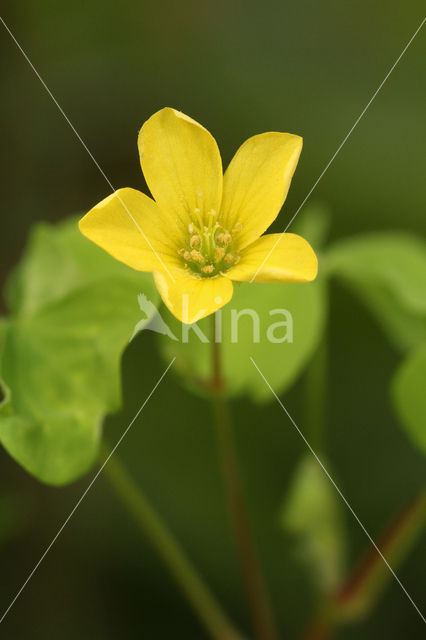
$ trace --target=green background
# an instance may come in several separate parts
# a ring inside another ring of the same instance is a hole
[[[304,136],[304,150],[284,209],[273,229],[279,232],[300,204],[421,21],[423,3],[371,2],[164,2],[32,2],[6,3],[1,14],[114,186],[144,188],[135,141],[142,122],[161,106],[174,106],[200,121],[216,136],[226,165],[241,142],[251,135],[268,130],[288,131]],[[148,545],[142,539],[101,478],[4,621],[3,633],[10,638],[204,638],[203,633]],[[388,383],[400,360],[369,313],[340,285],[332,285],[329,331],[330,369],[326,454],[336,479],[370,533],[376,534],[424,482],[424,460],[404,435],[391,411]],[[234,559],[214,440],[205,403],[189,395],[170,373],[122,444],[120,453],[238,622],[248,626]],[[424,114],[421,77],[426,35],[420,33],[314,192],[312,199],[327,204],[332,212],[331,239],[391,228],[424,233]],[[4,29],[1,33],[1,185],[2,189],[1,280],[19,259],[30,227],[38,220],[54,221],[89,208],[109,193],[108,185]],[[280,530],[278,514],[286,488],[305,446],[277,404],[259,407],[242,398],[233,404],[240,454],[256,534],[284,637],[295,638],[310,616],[313,592],[288,539]],[[4,610],[87,485],[88,477],[64,489],[40,486],[2,451],[0,455],[1,559],[0,609]],[[152,334],[143,333],[126,352],[123,363],[124,409],[106,423],[111,442],[118,438],[164,369]],[[338,632],[338,638],[420,638],[424,632],[421,620],[394,581],[367,621]],[[426,552],[423,538],[398,573],[414,599],[422,606]],[[366,537],[348,512],[346,519],[352,561],[366,548]],[[298,384],[284,400],[301,428],[304,422],[303,384]]]

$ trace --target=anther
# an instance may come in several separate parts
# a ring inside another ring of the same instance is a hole
[[[224,258],[224,262],[227,264],[230,264],[234,262],[235,258],[232,253],[228,253]]]
[[[202,267],[201,271],[206,274],[208,275],[212,273],[213,273],[214,269],[215,269],[213,265],[207,265],[203,267]]]
[[[215,251],[215,261],[219,261],[224,257],[225,253],[225,249],[222,247],[217,247]]]
[[[194,248],[199,246],[201,242],[201,239],[199,235],[197,234],[196,234],[192,236],[190,240],[190,244],[191,248]]]
[[[202,254],[198,251],[194,249],[190,252],[190,257],[194,262],[203,263],[205,262],[205,260]]]
[[[216,240],[219,244],[226,246],[228,246],[232,241],[232,237],[230,233],[228,232],[222,232],[217,235]]]

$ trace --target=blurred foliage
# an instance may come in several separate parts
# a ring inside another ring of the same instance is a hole
[[[372,611],[378,604],[385,589],[395,578],[394,572],[398,571],[409,550],[413,547],[424,527],[426,522],[426,494],[424,490],[409,503],[389,525],[377,541],[380,553],[372,546],[363,556],[343,583],[333,591],[328,593],[322,601],[316,613],[307,627],[303,636],[304,640],[316,640],[334,637],[336,630],[340,629],[349,623],[354,623],[358,624],[367,618]]]
[[[8,288],[8,297],[13,313],[4,325],[0,369],[4,398],[0,406],[0,440],[11,455],[40,480],[53,484],[67,483],[85,473],[96,457],[103,415],[119,408],[121,400],[120,356],[131,336],[131,329],[139,319],[137,295],[141,290],[148,292],[151,300],[158,299],[151,277],[137,273],[112,259],[90,243],[79,233],[76,218],[53,228],[41,224],[32,234],[27,251]]]
[[[371,548],[364,556],[344,585],[338,591],[332,604],[332,615],[335,621],[340,622],[357,621],[366,617],[377,603],[385,588],[394,578],[391,572],[375,549]],[[389,526],[377,541],[380,550],[393,570],[397,571],[408,553],[413,547],[424,527],[426,522],[426,492],[423,492],[412,501]]]
[[[342,503],[340,498],[319,464],[312,455],[303,457],[299,462],[281,510],[281,521],[285,530],[293,534],[297,541],[298,555],[306,566],[308,576],[313,579],[316,588],[323,596],[332,594],[341,584],[346,569],[346,538],[342,512]]]
[[[104,415],[119,408],[121,393],[120,358],[125,345],[134,337],[134,329],[168,327],[167,335],[158,335],[162,351],[167,358],[176,357],[176,369],[189,389],[207,396],[211,370],[212,317],[199,321],[197,328],[185,327],[163,309],[163,319],[156,316],[155,304],[145,308],[145,317],[140,321],[136,302],[158,300],[151,276],[134,272],[98,249],[79,234],[76,217],[55,227],[40,224],[32,233],[27,251],[5,289],[12,314],[0,323],[1,371],[4,397],[0,406],[0,439],[11,455],[39,479],[50,484],[65,484],[84,474],[95,459]],[[417,317],[420,325],[424,318],[422,291],[426,265],[424,246],[414,238],[378,236],[347,241],[322,252],[327,267],[313,284],[243,284],[236,286],[233,301],[220,312],[220,333],[224,377],[230,395],[248,394],[254,401],[272,399],[268,385],[259,384],[259,372],[248,364],[248,356],[255,358],[275,392],[281,393],[291,387],[311,359],[319,365],[311,370],[310,385],[326,393],[319,377],[325,376],[326,359],[317,355],[324,334],[328,291],[324,277],[337,275],[365,300],[385,328],[402,341],[410,336],[412,315]],[[374,604],[388,576],[377,559],[369,560],[356,589],[341,587],[345,576],[346,538],[338,496],[317,461],[310,456],[300,460],[281,510],[281,524],[297,541],[297,547],[318,593],[322,594],[333,621],[360,619]],[[404,364],[395,382],[397,406],[415,442],[424,445],[423,391],[425,356],[422,350]],[[409,549],[422,518],[410,517],[391,536],[388,546],[395,563]],[[310,207],[303,229],[319,248],[326,238],[328,214],[325,209]],[[291,313],[273,329],[271,309],[284,309]],[[318,396],[317,419],[322,425],[323,399]],[[237,311],[246,316],[244,325],[232,318]],[[383,306],[383,300],[392,300],[394,305]],[[388,317],[395,311],[397,322]]]
[[[0,323],[2,388],[4,395],[0,408],[0,439],[11,455],[39,479],[50,484],[66,484],[86,472],[96,457],[104,415],[120,408],[121,387],[120,362],[122,351],[138,329],[168,327],[166,334],[157,335],[165,358],[177,357],[175,367],[186,387],[198,394],[207,395],[212,363],[211,359],[212,317],[203,320],[193,327],[185,327],[163,308],[162,318],[156,315],[155,303],[145,308],[145,317],[140,321],[136,302],[158,300],[151,276],[132,271],[88,242],[78,231],[76,217],[55,227],[40,224],[33,232],[23,259],[5,288],[12,315]],[[249,365],[248,356],[255,358],[275,392],[280,394],[292,386],[313,357],[315,363],[325,329],[328,289],[326,278],[336,274],[366,302],[385,329],[402,342],[415,338],[412,332],[412,315],[424,322],[422,290],[426,274],[424,245],[413,238],[377,236],[342,242],[320,252],[326,265],[314,284],[241,284],[236,286],[232,302],[219,312],[222,367],[229,395],[247,394],[256,402],[272,398],[269,387],[259,383],[259,371]],[[301,458],[280,513],[283,528],[297,539],[297,546],[318,593],[332,604],[333,620],[357,619],[373,605],[386,579],[381,563],[373,562],[354,596],[333,600],[345,575],[346,538],[338,496],[317,461],[310,457]],[[423,351],[405,363],[395,385],[399,410],[415,438],[423,447],[422,385],[425,378]],[[329,216],[325,208],[310,207],[302,227],[319,249],[325,241]],[[390,549],[396,561],[414,540],[413,527],[400,527]],[[324,358],[318,358],[318,365],[312,371],[316,377],[326,375]],[[317,418],[322,424],[323,400],[318,397]],[[310,384],[325,393],[324,385],[311,377]],[[282,311],[276,325],[273,310],[287,310],[284,322]],[[245,319],[236,323],[236,312]],[[393,301],[392,306],[383,305],[383,300]],[[397,320],[388,317],[394,312]]]
[[[271,392],[259,377],[259,373],[249,360],[249,355],[258,363],[272,387],[278,393],[283,392],[297,379],[321,339],[325,318],[325,285],[321,280],[308,284],[285,284],[243,283],[235,285],[233,299],[220,313],[222,330],[221,348],[222,366],[228,395],[248,394],[256,401],[272,400]],[[211,345],[202,341],[191,329],[187,342],[175,342],[166,337],[160,336],[161,346],[167,360],[176,355],[175,370],[179,371],[183,381],[192,391],[205,393],[211,376]],[[207,318],[196,324],[209,340],[212,332],[212,318]],[[167,315],[168,324],[177,337],[182,333],[180,323]],[[285,310],[289,315],[284,315],[280,310]],[[277,341],[272,343],[271,337]]]
[[[426,243],[417,236],[399,233],[378,233],[370,236],[346,239],[335,244],[327,253],[327,266],[330,273],[340,278],[359,295],[378,320],[397,348],[407,350],[426,340]]]
[[[0,439],[11,455],[38,479],[51,484],[66,484],[86,472],[96,457],[104,415],[121,407],[120,357],[125,346],[139,329],[168,327],[166,334],[158,336],[164,357],[176,357],[176,369],[186,386],[197,394],[207,395],[211,370],[212,317],[201,320],[196,327],[185,327],[163,309],[163,318],[157,317],[155,303],[145,308],[145,317],[140,321],[136,302],[159,300],[151,276],[134,272],[89,243],[78,231],[76,217],[55,227],[40,225],[32,233],[26,253],[7,285],[6,294],[12,314],[0,324],[1,351],[0,368],[4,396],[0,405]],[[272,399],[269,387],[259,383],[258,369],[249,366],[248,357],[253,357],[277,394],[292,386],[319,349],[324,334],[328,292],[326,278],[336,274],[366,302],[385,329],[401,344],[418,338],[412,331],[413,315],[421,327],[425,317],[422,293],[426,272],[426,247],[414,238],[377,236],[343,242],[321,252],[326,266],[314,284],[241,284],[237,286],[231,303],[221,310],[219,322],[223,373],[230,396],[245,394],[257,401]],[[328,624],[361,618],[375,603],[387,578],[381,563],[369,561],[355,592],[349,586],[350,596],[334,596],[344,579],[346,536],[337,494],[316,460],[308,456],[299,463],[280,513],[283,528],[297,539],[297,546],[316,588],[332,613]],[[421,381],[425,381],[424,352],[405,363],[395,383],[397,406],[415,441],[423,445],[424,423]],[[412,518],[391,537],[389,551],[396,562],[415,539],[421,518]],[[305,233],[320,247],[326,238],[328,215],[325,209],[311,207],[304,222]],[[317,419],[322,422],[323,401],[319,398]],[[280,320],[274,325],[274,310],[279,312]],[[314,375],[327,375],[315,366]],[[325,367],[326,360],[320,357],[318,364]],[[235,318],[239,312],[245,324]]]
[[[422,451],[426,454],[426,400],[425,396],[426,388],[426,344],[423,344],[419,349],[412,352],[399,368],[393,380],[392,391],[393,400],[396,412],[413,443]]]

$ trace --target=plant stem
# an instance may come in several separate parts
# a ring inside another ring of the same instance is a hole
[[[221,369],[220,345],[215,338],[215,315],[213,315],[212,336],[212,374],[211,387],[213,395],[213,405],[216,429],[225,488],[227,495],[235,542],[253,625],[258,640],[278,640],[278,634],[272,610],[270,604],[251,528],[243,491],[229,408],[224,393],[224,382]]]
[[[193,566],[183,550],[164,523],[156,513],[143,493],[130,476],[115,454],[109,459],[104,471],[111,484],[142,531],[146,535],[183,592],[192,608],[210,635],[215,640],[243,640],[243,636],[235,629]]]

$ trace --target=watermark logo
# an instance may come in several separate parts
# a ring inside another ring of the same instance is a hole
[[[231,343],[238,343],[242,322],[249,322],[251,326],[253,343],[258,343],[263,339],[271,343],[278,344],[286,342],[293,343],[293,317],[289,310],[281,308],[270,309],[266,319],[264,313],[260,316],[256,310],[251,308],[235,309],[228,303],[226,317],[222,312],[222,308],[215,312],[216,320],[214,342],[221,343],[225,334],[229,338]],[[172,340],[188,344],[191,335],[195,335],[203,343],[210,343],[209,339],[199,325],[197,321],[189,324],[184,322],[180,323],[180,335],[176,335],[168,325],[155,305],[143,294],[138,294],[138,301],[139,308],[146,315],[136,324],[130,342],[141,331],[149,330],[166,336]],[[188,310],[188,295],[184,294],[182,298],[182,318],[189,317]],[[215,301],[220,304],[220,299]],[[202,310],[199,315],[204,315]],[[151,320],[146,322],[150,316]]]
[[[138,294],[138,303],[141,310],[145,315],[145,317],[137,323],[131,336],[130,341],[141,331],[148,330],[168,336],[172,340],[177,341],[179,340],[174,334],[164,320],[155,305],[143,294]],[[147,324],[147,320],[151,315],[151,319]]]

